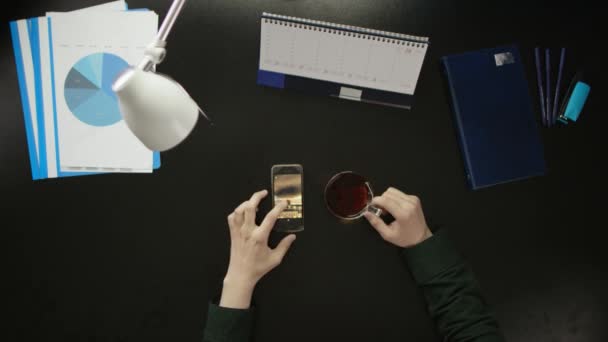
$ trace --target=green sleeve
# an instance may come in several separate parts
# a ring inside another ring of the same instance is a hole
[[[210,303],[208,313],[207,322],[204,333],[203,342],[246,342],[250,340],[251,333],[253,325],[253,314],[252,309],[245,310],[225,308]]]
[[[487,342],[504,341],[497,322],[490,309],[482,297],[479,286],[471,270],[441,230],[438,233],[418,245],[403,250],[402,253],[417,284],[421,288],[426,299],[429,313],[435,322],[439,333],[446,341],[464,341]]]

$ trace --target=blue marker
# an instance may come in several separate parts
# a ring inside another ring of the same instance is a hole
[[[546,114],[547,118],[546,118],[548,126],[551,126],[551,112],[552,114],[551,107],[551,82],[550,75],[551,71],[550,58],[550,49],[547,48],[545,51],[545,56],[546,62],[545,60],[546,74]]]
[[[547,124],[545,119],[546,115],[545,110],[545,105],[543,88],[542,79],[542,75],[540,59],[540,54],[539,50],[540,50],[537,46],[535,49],[535,58],[537,74],[537,82],[539,91],[541,110],[541,120],[543,125]]]
[[[558,101],[560,93],[560,89],[563,69],[565,60],[565,55],[566,49],[562,47],[561,52],[560,61],[557,81],[555,94],[553,106],[553,111],[552,115],[551,124],[555,124],[558,114]]]

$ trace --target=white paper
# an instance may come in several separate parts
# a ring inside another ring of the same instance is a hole
[[[36,82],[34,72],[33,60],[27,24],[27,19],[17,20],[17,26],[19,35],[19,41],[22,52],[22,62],[27,93],[30,110],[31,119],[37,160],[40,162],[40,149],[38,129],[42,129],[39,124],[37,118],[36,96],[35,91]],[[125,1],[115,1],[82,9],[73,12],[84,12],[90,10],[124,10],[127,6]],[[40,35],[40,41],[42,45],[48,35],[44,36]],[[41,55],[44,50],[41,48]],[[39,25],[43,25],[41,21]]]
[[[45,143],[46,151],[41,152],[46,153],[47,165],[47,178],[56,178],[58,173],[56,157],[55,130],[55,124],[53,116],[53,107],[51,73],[51,69],[49,49],[48,19],[46,17],[38,18],[40,45],[40,71],[41,75],[40,79],[42,87],[42,99],[37,100],[42,100],[43,104]]]
[[[153,12],[97,12],[93,13],[79,14],[56,14],[51,18],[52,44],[54,67],[55,91],[58,145],[61,170],[66,171],[98,169],[104,171],[152,170],[153,152],[148,150],[129,130],[123,120],[108,126],[91,126],[78,119],[69,108],[65,98],[64,85],[71,68],[83,57],[98,53],[106,53],[118,56],[131,65],[137,64],[142,58],[145,47],[156,35],[159,17]]]
[[[21,49],[23,70],[24,74],[24,80],[26,84],[26,90],[28,98],[28,103],[30,110],[30,117],[32,124],[36,154],[37,161],[40,161],[38,126],[36,101],[34,68],[31,47],[28,33],[27,20],[23,19],[17,21],[18,34],[19,38],[19,42]]]
[[[40,75],[35,75],[33,55],[31,48],[30,34],[33,26],[29,25],[27,19],[17,21],[18,38],[21,49],[25,88],[30,109],[30,118],[32,125],[33,142],[36,153],[36,158],[39,164],[41,157],[46,151],[48,175],[40,175],[44,178],[52,178],[57,177],[57,167],[56,162],[54,126],[52,106],[52,87],[50,75],[50,65],[47,17],[31,19],[38,20],[39,28]],[[123,11],[128,9],[126,1],[114,1],[66,13],[84,13],[88,11]],[[42,152],[40,144],[41,132],[45,132],[45,140],[46,150]],[[35,90],[40,81],[43,97],[38,97]],[[42,113],[38,113],[37,101],[42,101]],[[45,122],[38,122],[38,114],[43,116]],[[133,170],[133,172],[149,172],[149,170]],[[62,12],[46,12],[52,15]]]
[[[280,19],[267,20],[263,17],[261,27],[260,58],[259,68],[262,70],[356,86],[413,95],[428,46],[428,44],[409,41],[395,37],[388,38],[365,34],[353,34],[349,36],[347,31],[334,28],[323,31],[323,27],[301,24],[286,25]],[[380,31],[368,30],[378,34]]]
[[[56,178],[58,174],[57,160],[55,138],[55,125],[53,109],[51,73],[51,65],[49,43],[48,18],[58,14],[63,14],[60,12],[47,12],[47,17],[38,18],[39,22],[40,51],[41,75],[45,130],[45,136],[47,163],[47,178]],[[123,1],[115,1],[69,12],[70,14],[79,13],[86,13],[92,11],[122,11],[127,9],[127,4]]]
[[[48,35],[46,17],[38,18],[40,31],[39,34],[40,39],[41,69],[43,74],[42,81],[42,89],[44,96],[43,112],[45,127],[40,127],[42,123],[38,123],[38,109],[36,105],[37,98],[35,90],[37,83],[35,76],[27,19],[18,20],[17,24],[19,43],[21,48],[25,87],[26,92],[30,109],[30,117],[37,161],[40,163],[40,154],[45,152],[40,150],[39,136],[39,130],[44,129],[46,133],[45,141],[47,149],[47,154],[52,148],[52,159],[47,158],[49,173],[49,177],[56,177],[57,173],[55,164],[54,135],[49,135],[48,130],[53,127],[48,125],[49,121],[48,115],[52,116],[52,111],[46,104],[50,98],[47,99],[46,94],[48,94],[51,86],[50,77],[45,77],[45,72],[50,66],[50,59],[44,57],[48,55]],[[123,10],[128,7],[124,1],[116,1],[78,10],[73,12],[84,12],[90,10]],[[49,144],[49,139],[54,140]]]
[[[68,12],[46,12],[46,16],[51,16],[60,13],[81,13],[89,11],[110,10],[127,10],[128,8],[127,3],[122,0],[114,1],[84,8],[75,10]]]

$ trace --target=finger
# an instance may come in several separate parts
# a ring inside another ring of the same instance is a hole
[[[227,218],[228,224],[231,238],[234,238],[236,235],[238,231],[238,227],[240,227],[235,223],[235,219],[236,215],[234,212],[227,216]]]
[[[290,234],[281,240],[281,241],[273,251],[277,265],[280,264],[292,244],[296,239],[296,235],[294,234]]]
[[[395,202],[399,204],[399,206],[403,209],[405,204],[409,203],[410,202],[403,197],[399,195],[392,192],[388,192],[388,191],[381,196],[386,197],[391,199]]]
[[[229,228],[231,231],[234,230],[235,226],[235,213],[233,212],[227,216],[227,220],[229,227]]]
[[[250,224],[255,224],[255,220],[257,208],[262,199],[266,197],[268,193],[267,189],[254,193],[245,207],[244,214],[244,222]]]
[[[241,203],[235,210],[236,214],[237,213],[243,214],[244,213],[244,209],[245,207],[248,203],[248,201],[245,201]]]
[[[379,197],[374,197],[372,200],[372,205],[378,206],[388,211],[393,217],[397,217],[398,214],[402,209],[398,202],[391,198],[387,196],[381,196]]]
[[[401,191],[393,187],[389,187],[385,192],[385,194],[390,194],[398,198],[400,198],[404,200],[406,200],[408,199],[408,195]]]
[[[421,206],[421,202],[419,198],[419,197],[412,195],[408,196],[408,197],[410,201],[415,207],[419,207]]]
[[[369,212],[365,212],[364,216],[368,221],[373,228],[379,233],[382,238],[386,240],[390,235],[391,231],[392,231],[390,227],[386,225],[386,224],[382,219],[375,215]]]
[[[286,201],[282,201],[277,203],[273,209],[267,214],[260,226],[263,232],[267,235],[269,235],[273,228],[279,216],[288,205]]]
[[[409,195],[395,188],[391,187],[384,193],[386,194],[390,194],[397,197],[398,198],[409,203],[414,204],[418,201],[418,200],[417,196]]]
[[[234,214],[235,212],[235,221],[236,225],[240,227],[242,225],[244,218],[244,214],[245,208],[248,203],[248,201],[246,201],[242,203],[235,209]]]

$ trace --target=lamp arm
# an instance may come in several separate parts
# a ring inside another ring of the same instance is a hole
[[[187,0],[174,0],[163,21],[155,39],[146,48],[144,57],[138,66],[138,68],[144,71],[152,71],[156,65],[162,62],[166,55],[166,40],[182,9],[186,1]],[[205,117],[212,125],[213,123],[207,114],[197,105],[199,113]],[[187,92],[176,82],[176,83],[187,95]]]
[[[186,1],[187,0],[174,0],[162,24],[154,41],[147,47],[145,57],[140,63],[138,67],[145,71],[149,71],[153,69],[155,65],[160,63],[164,58],[166,53],[165,48],[167,38],[183,7]]]
[[[186,1],[187,0],[174,0],[160,28],[157,36],[157,40],[162,41],[166,41],[169,34]]]

